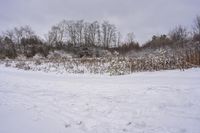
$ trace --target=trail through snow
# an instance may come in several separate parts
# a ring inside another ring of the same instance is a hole
[[[184,71],[174,70],[170,71],[150,72],[135,73],[131,75],[121,76],[91,75],[61,74],[37,72],[18,70],[14,68],[7,68],[0,65],[0,133],[200,133],[200,69],[191,69]]]

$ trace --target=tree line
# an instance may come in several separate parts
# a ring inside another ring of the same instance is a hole
[[[0,58],[6,58],[4,57],[14,58],[21,54],[25,55],[27,57],[32,57],[38,53],[46,57],[48,55],[49,51],[57,49],[62,49],[67,50],[75,48],[84,47],[88,48],[91,47],[96,47],[113,51],[117,51],[120,53],[125,53],[131,50],[138,50],[150,48],[155,48],[169,46],[180,46],[185,43],[189,41],[194,41],[192,42],[200,41],[200,16],[197,16],[193,26],[193,30],[189,32],[186,28],[182,26],[178,26],[171,30],[167,35],[153,36],[151,40],[142,45],[135,41],[134,34],[133,32],[128,33],[125,40],[122,40],[122,36],[120,32],[115,25],[105,21],[101,23],[97,21],[91,22],[86,22],[82,20],[76,20],[78,21],[70,20],[71,21],[64,20],[55,25],[52,26],[47,35],[45,35],[45,39],[41,39],[32,29],[30,26],[26,26],[16,27],[10,30],[5,31],[0,34]]]

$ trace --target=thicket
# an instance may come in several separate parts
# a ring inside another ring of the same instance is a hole
[[[92,22],[84,22],[83,20],[73,21],[68,21],[64,20],[53,26],[45,37],[45,39],[41,39],[29,26],[16,27],[10,30],[3,32],[0,36],[0,59],[4,59],[8,58],[13,59],[23,56],[27,58],[31,58],[37,55],[39,55],[48,60],[50,54],[56,51],[63,51],[72,55],[83,64],[88,60],[92,60],[94,64],[99,64],[99,62],[107,62],[107,58],[111,59],[110,68],[114,71],[122,70],[128,72],[150,70],[171,69],[178,68],[183,69],[191,67],[200,66],[200,16],[197,16],[194,22],[193,29],[192,31],[188,31],[184,26],[177,26],[167,34],[159,35],[154,35],[151,40],[142,45],[135,41],[133,32],[128,33],[125,40],[121,40],[121,35],[116,26],[106,21],[100,23],[96,21]],[[58,58],[54,59],[58,61]],[[66,57],[65,60],[69,60]]]

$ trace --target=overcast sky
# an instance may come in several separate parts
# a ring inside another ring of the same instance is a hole
[[[179,24],[190,28],[196,15],[200,14],[200,0],[0,0],[0,31],[3,31],[7,29],[10,29],[16,26],[30,25],[36,33],[42,36],[47,33],[51,26],[55,24],[64,19],[69,20],[76,20],[83,19],[86,21],[92,21],[96,20],[100,21],[107,20],[116,25],[121,32],[124,37],[128,32],[134,32],[136,40],[140,42],[144,42],[150,39],[153,34],[157,35],[167,33],[171,29]]]

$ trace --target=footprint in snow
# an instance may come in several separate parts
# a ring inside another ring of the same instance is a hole
[[[68,128],[72,126],[69,124],[65,124],[65,128]]]
[[[132,122],[128,122],[126,125],[128,126],[132,124]]]
[[[77,122],[77,125],[81,125],[82,123],[82,121]]]
[[[127,129],[124,129],[121,131],[126,132],[127,132]]]

